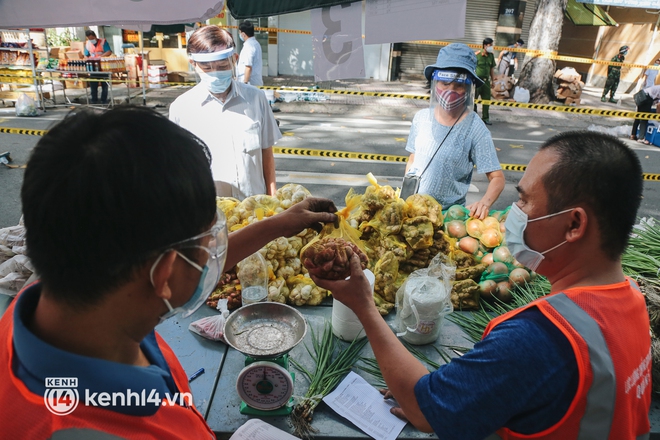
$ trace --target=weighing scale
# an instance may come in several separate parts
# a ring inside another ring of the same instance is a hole
[[[293,408],[293,386],[296,375],[289,371],[289,359],[288,352],[304,339],[307,329],[306,322],[302,314],[292,307],[280,303],[270,302],[262,302],[244,306],[231,314],[224,324],[224,336],[227,343],[246,356],[245,366],[238,375],[236,388],[241,400],[240,413],[261,416],[278,416],[290,414]]]

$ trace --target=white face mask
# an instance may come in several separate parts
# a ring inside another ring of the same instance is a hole
[[[551,248],[543,252],[536,251],[528,247],[524,239],[524,232],[528,223],[550,218],[564,213],[572,211],[572,208],[537,218],[532,220],[528,220],[528,216],[514,202],[508,214],[505,222],[506,236],[506,244],[514,258],[519,262],[534,272],[545,257],[544,255],[558,248],[567,242],[566,240]]]
[[[200,70],[199,71],[200,78],[202,83],[206,85],[207,88],[211,93],[218,94],[225,92],[230,85],[233,76],[233,72],[230,68],[230,70],[218,71],[212,71],[207,73]]]
[[[493,50],[493,46],[489,46],[485,48],[486,52],[491,53],[493,53],[494,49]]]
[[[98,41],[99,40],[93,39],[95,40],[89,40],[92,45],[96,45]]]

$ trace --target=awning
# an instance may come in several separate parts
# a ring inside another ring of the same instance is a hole
[[[564,15],[575,25],[582,26],[614,26],[617,24],[608,13],[595,4],[581,3],[575,0],[568,0]]]
[[[227,6],[232,16],[236,19],[241,19],[265,17],[314,9],[323,7],[327,7],[352,2],[349,0],[227,0]]]

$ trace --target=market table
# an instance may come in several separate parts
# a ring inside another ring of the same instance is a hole
[[[228,350],[227,345],[206,339],[188,330],[189,323],[204,317],[219,314],[214,310],[204,305],[187,318],[182,318],[179,314],[158,325],[155,330],[170,346],[178,358],[188,377],[203,367],[205,372],[193,380],[190,385],[193,396],[193,402],[199,411],[206,417],[209,409],[209,405],[213,397],[220,370]]]
[[[220,440],[228,439],[234,431],[251,417],[239,413],[239,408],[241,401],[236,390],[236,379],[244,364],[245,356],[230,347],[226,356],[224,364],[221,370],[218,383],[208,416],[207,421]],[[337,414],[322,402],[315,411],[312,426],[320,431],[313,438],[327,440],[366,439],[370,438],[353,424]],[[435,345],[452,357],[457,357],[455,353],[442,348],[439,344],[468,347],[472,345],[459,327],[445,319],[443,323],[441,335]],[[302,307],[298,308],[305,316],[317,335],[322,333],[325,320],[331,321],[332,310],[331,303],[315,307]],[[310,356],[305,348],[305,344],[311,349],[311,333],[309,329],[304,340],[290,352],[290,357],[309,368],[314,368]],[[439,438],[433,434],[422,433],[408,423],[397,439],[403,439]],[[291,365],[289,369],[296,373],[294,385],[294,396],[303,395],[308,387],[307,379]],[[267,422],[288,432],[293,433],[286,416],[273,417],[269,416],[262,419]],[[416,347],[432,360],[442,364],[441,357],[431,345]],[[368,343],[360,354],[364,357],[373,357],[373,353]],[[353,370],[372,383],[374,378],[358,369]],[[390,313],[385,320],[391,324],[395,319],[394,313]]]

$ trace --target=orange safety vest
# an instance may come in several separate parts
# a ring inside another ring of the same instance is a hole
[[[85,405],[82,396],[76,409],[70,414],[61,416],[50,413],[44,402],[44,396],[32,393],[14,373],[12,369],[13,349],[13,314],[15,299],[0,321],[0,399],[4,404],[3,412],[0,416],[0,431],[2,438],[13,439],[23,438],[36,440],[68,437],[67,433],[85,433],[84,438],[95,439],[99,431],[107,435],[103,439],[111,438],[107,434],[122,438],[164,440],[179,440],[183,438],[198,439],[215,439],[214,433],[194,406],[188,408],[177,405],[161,405],[156,413],[150,416],[125,415],[100,407]],[[191,393],[185,372],[171,349],[160,336],[156,334],[158,345],[170,368],[175,384],[181,393]]]
[[[559,422],[544,431],[532,434],[521,434],[504,427],[496,433],[503,439],[574,439],[623,440],[648,439],[650,434],[649,412],[651,400],[651,348],[649,320],[644,298],[635,282],[628,278],[625,282],[612,285],[576,288],[543,297],[522,308],[510,312],[492,320],[484,332],[484,337],[498,324],[531,307],[535,307],[562,332],[571,344],[577,363],[579,376],[577,391],[566,413]]]
[[[104,39],[98,38],[97,40],[97,44],[93,45],[90,40],[86,40],[86,46],[85,46],[90,55],[88,56],[93,57],[98,57],[105,53],[105,50],[103,50],[104,45],[106,40]]]

